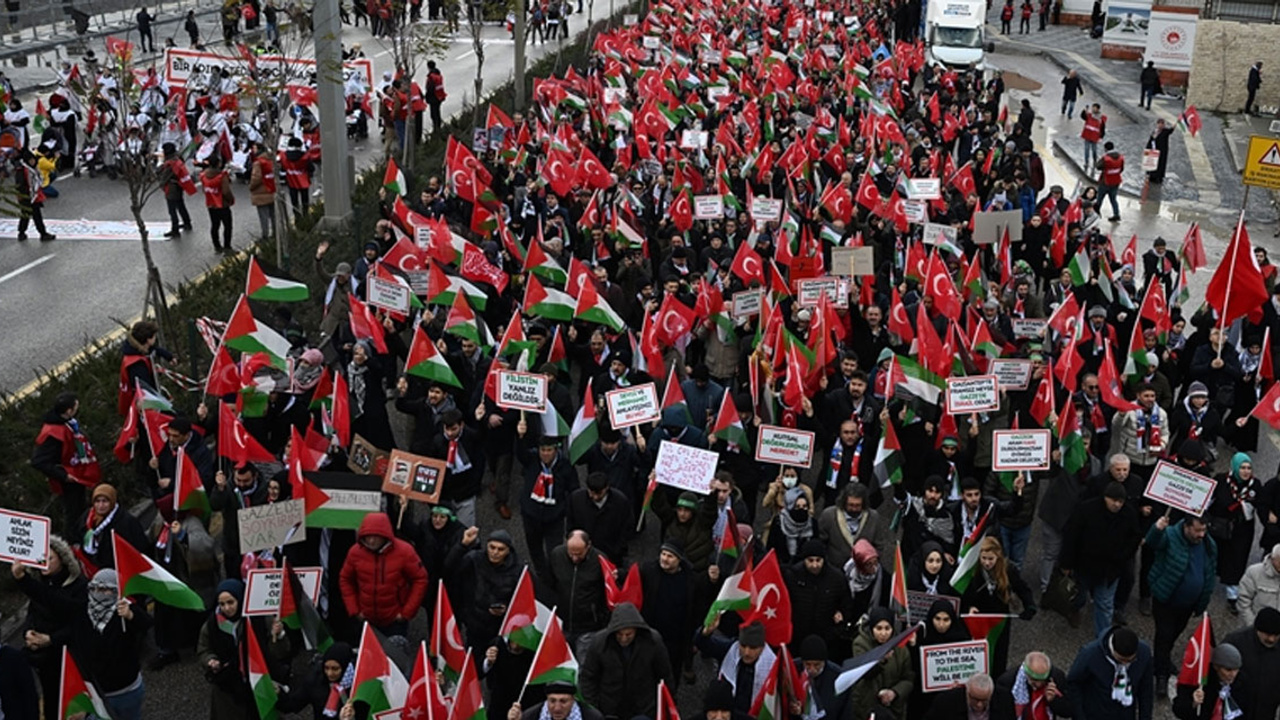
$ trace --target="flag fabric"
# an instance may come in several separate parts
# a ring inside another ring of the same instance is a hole
[[[447,720],[449,709],[443,697],[433,669],[430,664],[426,641],[421,641],[410,673],[409,686],[404,707],[398,716],[404,720]]]
[[[174,512],[189,511],[203,518],[207,518],[210,512],[209,500],[203,484],[195,466],[187,456],[185,450],[180,447],[177,452],[176,459],[176,467],[173,480]]]
[[[477,673],[473,656],[469,649],[465,656],[462,670],[453,699],[453,703],[448,716],[448,720],[487,720],[487,713],[484,705],[481,685]]]
[[[717,596],[711,605],[704,621],[704,625],[710,625],[718,614],[730,611],[744,612],[754,607],[756,590],[749,560],[745,567],[727,578],[721,587]],[[736,531],[731,528],[726,528],[725,534]]]
[[[909,621],[909,608],[907,590],[905,566],[903,562],[901,547],[901,542],[898,542],[895,547],[894,568],[891,587],[890,607],[901,620],[905,622]]]
[[[349,317],[349,324],[352,335],[358,340],[368,340],[378,354],[387,354],[389,350],[386,343],[385,330],[381,320],[375,313],[372,307],[360,300],[353,294],[349,294],[348,301],[350,306]]]
[[[433,616],[433,625],[431,635],[431,654],[436,660],[436,666],[449,681],[458,680],[463,669],[466,653],[451,602],[442,580],[438,581],[437,603]]]
[[[888,653],[906,643],[916,632],[921,627],[917,624],[906,629],[887,642],[861,655],[844,662],[841,667],[841,672],[836,678],[834,683],[836,694],[841,695],[847,691],[859,680],[872,670],[876,668]]]
[[[1204,612],[1195,630],[1190,637],[1184,652],[1177,679],[1177,684],[1203,688],[1209,679],[1210,661],[1215,642],[1209,612]]]
[[[572,425],[569,432],[568,447],[570,461],[575,464],[589,449],[598,443],[598,428],[595,415],[596,408],[591,386],[593,378],[588,378],[584,393],[583,402],[577,411]]]
[[[1188,132],[1194,137],[1196,136],[1202,127],[1202,122],[1197,109],[1194,105],[1190,105],[1180,115],[1178,121],[1178,125],[1183,131]]]
[[[278,699],[277,691],[255,632],[251,625],[246,625],[247,655],[248,665],[247,672],[250,689],[254,697],[258,720],[276,720],[279,716],[276,706]]]
[[[231,315],[223,339],[224,346],[248,353],[264,352],[270,357],[273,366],[282,369],[287,367],[286,359],[291,346],[288,340],[271,328],[255,319],[248,304],[248,297],[242,294]]]
[[[575,319],[604,325],[618,334],[626,329],[626,324],[614,309],[599,295],[593,280],[587,279],[581,286],[576,302],[574,314]]]
[[[149,595],[157,602],[172,607],[200,612],[205,611],[205,604],[198,594],[152,560],[141,553],[112,530],[112,539],[120,596]]]
[[[461,389],[462,385],[455,373],[419,324],[415,328],[413,339],[405,365],[405,373]]]
[[[569,322],[573,320],[576,303],[567,293],[556,289],[544,287],[535,274],[530,274],[527,278],[523,307],[525,312],[551,320]]]
[[[398,667],[390,661],[377,635],[369,623],[365,621],[358,651],[352,689],[352,699],[366,703],[371,716],[389,710],[403,707],[409,685]]]
[[[781,663],[775,661],[773,665],[768,671],[759,691],[754,698],[749,715],[758,720],[781,720],[785,717],[782,713],[778,688],[778,679]]]
[[[1204,250],[1202,234],[1199,223],[1193,222],[1189,227],[1179,251],[1179,255],[1185,266],[1185,271],[1194,273],[1209,264]]]
[[[553,608],[549,621],[534,656],[525,685],[543,685],[557,681],[562,681],[576,684],[579,666],[564,636],[560,621]]]
[[[967,614],[961,616],[973,640],[986,640],[988,644],[988,658],[996,658],[996,649],[1001,637],[1007,630],[1010,615],[1002,614]]]
[[[901,483],[903,479],[905,460],[892,422],[885,422],[882,429],[882,433],[878,446],[874,466],[875,475],[881,487],[884,488]]]
[[[464,278],[447,274],[442,270],[437,262],[432,262],[428,270],[427,294],[426,299],[429,304],[440,305],[453,305],[458,294],[464,294],[469,302],[481,312],[485,311],[487,304],[487,296],[485,292]]]
[[[1261,307],[1270,297],[1244,223],[1244,211],[1239,217],[1235,232],[1222,261],[1214,273],[1205,294],[1205,300],[1219,315],[1219,323],[1224,326],[1247,314],[1260,313]]]
[[[667,381],[665,385],[660,409],[664,412],[669,408],[674,407],[679,409],[691,426],[693,423],[692,416],[675,371],[674,363],[669,371]]]
[[[1266,393],[1250,413],[1250,416],[1258,418],[1275,429],[1280,430],[1280,382],[1274,382]]]
[[[334,641],[326,625],[302,584],[301,580],[287,559],[283,562],[279,619],[286,628],[300,631],[308,650],[322,653],[330,647]]]
[[[981,539],[985,534],[990,517],[990,508],[982,516],[969,535],[962,542],[956,568],[953,574],[951,585],[959,594],[963,594],[976,573],[979,556],[978,546]]]
[[[387,191],[403,197],[407,195],[407,183],[404,175],[396,163],[393,157],[388,157],[387,165],[383,180],[383,186]]]
[[[134,446],[139,436],[139,414],[135,405],[129,403],[127,407],[125,420],[113,449],[113,453],[120,464],[125,465],[132,461],[134,452]]]
[[[205,394],[216,397],[220,397],[238,392],[241,388],[237,366],[232,360],[226,346],[220,343],[215,353],[205,385]]]
[[[1079,287],[1088,283],[1092,273],[1092,262],[1088,255],[1086,244],[1082,244],[1076,253],[1071,259],[1068,265],[1068,269],[1070,274],[1073,286]]]
[[[776,553],[770,550],[752,572],[751,582],[756,587],[751,614],[743,620],[747,623],[758,621],[763,625],[766,635],[766,643],[772,646],[790,643],[792,638],[792,607],[787,586],[784,581]]]
[[[1069,399],[1059,416],[1057,432],[1061,451],[1061,465],[1069,475],[1074,475],[1089,464],[1089,459],[1084,443],[1077,410]]]
[[[220,457],[224,457],[236,463],[243,462],[275,462],[275,456],[261,445],[245,428],[243,424],[230,405],[220,402],[217,451]]]
[[[500,632],[504,639],[532,651],[537,649],[546,630],[551,614],[551,610],[536,599],[529,570],[526,566],[522,571],[511,600],[508,604]]]
[[[629,568],[620,588],[617,582],[617,567],[603,554],[599,554],[598,558],[604,580],[606,605],[611,612],[621,603],[631,603],[638,610],[643,610],[643,590],[640,579],[638,563],[632,563]]]
[[[91,715],[103,718],[110,717],[105,705],[95,687],[84,679],[67,646],[62,647],[58,719],[65,720],[74,715]]]
[[[739,448],[749,450],[751,446],[745,429],[733,400],[730,392],[724,391],[722,395],[722,401],[711,433],[712,437],[724,440],[728,444],[730,449]]]
[[[259,301],[293,302],[304,301],[309,298],[309,291],[306,284],[282,278],[267,275],[262,269],[261,265],[255,256],[251,255],[249,261],[245,293],[249,299]]]
[[[659,680],[657,691],[658,695],[657,706],[657,710],[655,720],[680,720],[680,716],[675,702],[671,694],[663,680]]]

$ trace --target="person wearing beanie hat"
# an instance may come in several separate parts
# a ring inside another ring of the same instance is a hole
[[[703,712],[693,716],[690,720],[751,720],[752,716],[748,712],[739,710],[735,707],[733,686],[726,679],[715,679],[708,685],[703,698]]]
[[[100,483],[93,488],[90,494],[90,506],[83,514],[71,531],[73,539],[78,540],[82,551],[94,568],[113,568],[115,564],[112,537],[113,532],[143,554],[148,553],[151,545],[141,524],[128,510],[119,505],[116,488],[106,483]]]
[[[1251,626],[1241,627],[1227,635],[1221,642],[1235,646],[1241,657],[1240,675],[1233,688],[1237,693],[1245,718],[1274,718],[1280,706],[1280,683],[1275,682],[1280,676],[1280,610],[1273,607],[1265,607],[1259,610]]]
[[[473,526],[464,531],[463,544],[468,550],[461,560],[456,574],[457,586],[470,589],[466,597],[471,601],[455,605],[455,611],[463,616],[463,624],[466,630],[465,639],[469,646],[487,646],[490,640],[498,636],[501,623],[525,566],[519,559],[511,534],[503,528],[497,528],[488,533],[483,542],[479,541],[479,529]]]
[[[836,719],[844,717],[847,694],[837,694],[835,690],[835,680],[841,671],[840,666],[829,660],[827,644],[821,636],[812,634],[805,637],[799,644],[794,662],[797,669],[803,671],[807,678],[813,703],[813,711],[806,710],[802,717],[806,719],[817,717]]]
[[[1102,636],[1080,649],[1068,673],[1065,694],[1073,702],[1075,718],[1109,718],[1128,720],[1151,720],[1154,704],[1153,665],[1151,648],[1126,626],[1119,626],[1107,630]]]
[[[637,514],[641,513],[644,501],[646,482],[641,476],[642,458],[634,443],[622,442],[622,433],[603,420],[598,422],[599,427],[598,442],[593,444],[576,462],[580,465],[585,465],[588,475],[600,473],[607,477],[609,487],[620,492],[629,499],[632,512]],[[654,500],[658,501],[661,495],[660,510],[669,510],[668,498],[664,493],[656,493]],[[636,524],[633,519],[631,526]]]
[[[1252,625],[1258,613],[1265,608],[1280,609],[1280,544],[1276,544],[1261,561],[1248,567],[1240,581],[1237,607],[1243,624]]]
[[[1157,389],[1149,384],[1142,384],[1135,392],[1137,407],[1132,410],[1117,414],[1117,439],[1120,451],[1129,457],[1132,465],[1131,472],[1142,478],[1149,478],[1156,463],[1170,447],[1170,431],[1168,413],[1157,401]]]
[[[669,537],[661,545],[657,558],[641,561],[638,565],[643,596],[642,614],[646,622],[661,638],[666,650],[672,672],[671,692],[675,693],[681,680],[681,669],[685,671],[684,679],[692,682],[691,648],[697,620],[695,616],[696,596],[700,583],[685,556],[685,550],[681,540]]]
[[[635,530],[636,522],[631,501],[624,493],[610,486],[608,474],[601,472],[587,474],[586,487],[573,490],[569,497],[567,525],[570,529],[581,529],[589,534],[593,546],[618,565],[623,565],[627,555],[627,546]]]
[[[1167,678],[1178,671],[1171,656],[1174,644],[1185,628],[1191,616],[1205,611],[1214,590],[1219,558],[1218,544],[1208,533],[1206,518],[1189,515],[1173,524],[1168,515],[1161,515],[1147,532],[1144,542],[1154,552],[1154,560],[1148,574],[1152,595],[1155,630],[1153,650],[1157,688],[1164,691]]]
[[[1072,512],[1064,530],[1058,566],[1074,577],[1081,591],[1067,617],[1073,627],[1078,625],[1080,612],[1089,596],[1093,601],[1093,616],[1095,637],[1111,626],[1115,618],[1117,590],[1127,567],[1131,566],[1142,537],[1139,514],[1135,503],[1128,501],[1125,485],[1106,474],[1108,479],[1101,497],[1088,497],[1080,501]]]
[[[695,645],[702,654],[719,662],[719,674],[733,687],[734,709],[745,713],[750,711],[754,700],[769,677],[777,658],[776,654],[765,642],[764,627],[757,621],[739,627],[737,640],[717,631],[722,616],[716,615],[710,624],[704,625],[696,635]]]
[[[1215,447],[1219,436],[1222,431],[1222,417],[1219,409],[1211,403],[1208,390],[1204,383],[1197,380],[1190,383],[1182,400],[1176,404],[1170,413],[1171,447],[1178,448],[1186,439],[1198,439],[1209,448]]]
[[[244,613],[245,584],[237,579],[225,579],[215,589],[214,606],[205,623],[201,626],[196,652],[198,666],[202,668],[211,687],[210,716],[211,720],[229,720],[250,715],[255,707],[254,692],[243,669],[243,646],[246,632],[253,632],[272,675],[283,678],[291,651],[291,642],[278,618],[246,617]]]
[[[1242,654],[1230,643],[1221,643],[1213,648],[1207,678],[1202,683],[1188,684],[1178,683],[1172,706],[1173,716],[1179,720],[1206,720],[1250,717],[1243,708],[1241,686],[1237,681],[1242,665]]]

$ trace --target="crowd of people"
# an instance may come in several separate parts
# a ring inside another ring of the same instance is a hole
[[[141,718],[144,658],[157,673],[192,649],[211,686],[212,718],[253,718],[310,708],[316,718],[372,716],[391,698],[363,693],[356,664],[428,641],[444,670],[454,630],[474,662],[425,682],[468,718],[478,698],[510,720],[669,717],[668,698],[712,668],[706,693],[677,710],[701,718],[1091,718],[1149,720],[1160,697],[1179,719],[1273,719],[1280,704],[1280,481],[1255,464],[1260,434],[1275,418],[1272,330],[1280,330],[1280,283],[1241,225],[1202,303],[1190,297],[1188,277],[1209,267],[1195,225],[1175,251],[1164,238],[1110,238],[1096,191],[1070,198],[1046,177],[1022,113],[1011,122],[1000,76],[930,64],[906,3],[731,4],[713,0],[656,2],[641,22],[597,34],[590,64],[538,82],[526,113],[489,109],[485,142],[450,142],[444,172],[411,189],[390,169],[374,235],[335,265],[327,241],[315,247],[319,325],[303,325],[281,300],[289,281],[250,275],[249,295],[226,325],[200,319],[216,358],[207,388],[218,399],[181,413],[160,394],[170,359],[152,322],[134,324],[121,349],[118,459],[137,468],[130,490],[155,501],[145,528],[102,475],[70,394],[60,395],[43,423],[32,459],[62,504],[48,570],[12,566],[32,608],[23,655],[3,661],[33,666],[48,718],[63,681],[63,647],[117,720]],[[311,505],[319,475],[361,465],[373,449],[433,457],[445,466],[436,503],[389,495],[353,529],[310,527],[303,542],[241,555],[237,512],[298,497]],[[272,617],[244,617],[246,572],[281,564],[322,569],[315,610],[336,641],[320,650],[311,635]],[[205,596],[207,613],[121,598],[113,542],[123,541]],[[925,692],[922,647],[985,639],[987,669],[946,690]],[[1011,636],[1035,631],[1043,607],[1093,637],[1074,657],[1010,656]],[[1049,428],[1053,438],[1046,470],[1003,471],[993,461],[999,430]],[[1147,490],[1160,468],[1217,481],[1200,515],[1159,502]],[[670,444],[714,451],[718,466],[699,491],[674,486],[658,460]],[[995,408],[948,412],[945,378],[1001,372]],[[754,452],[765,424],[812,433],[810,458],[792,465],[763,462]],[[1221,591],[1229,607],[1190,678],[1183,667],[1183,633]],[[525,617],[548,643],[558,627],[572,655],[537,683],[545,649],[522,642],[513,613],[543,605],[556,619]],[[502,370],[535,373],[546,385],[545,413],[515,409],[496,392]],[[607,394],[654,383],[655,419],[615,426]],[[387,309],[369,288],[390,281],[418,296],[407,313]],[[1020,241],[988,228],[985,212],[1021,211]],[[212,514],[186,505],[188,477],[197,475]],[[1141,637],[1133,613],[1152,617],[1154,635]],[[921,200],[918,180],[933,178],[941,191]],[[262,706],[264,675],[277,698]]]

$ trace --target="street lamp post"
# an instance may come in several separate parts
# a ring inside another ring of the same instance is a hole
[[[343,228],[352,218],[351,192],[352,188],[353,161],[348,150],[341,50],[342,31],[339,12],[339,0],[316,0],[313,15],[313,33],[315,49],[318,113],[320,123],[322,155],[326,161],[321,163],[321,175],[324,191],[324,216],[322,222],[327,229]]]

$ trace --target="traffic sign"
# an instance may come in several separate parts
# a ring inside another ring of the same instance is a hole
[[[1249,143],[1243,173],[1243,184],[1280,190],[1280,139],[1261,136],[1251,136]]]

